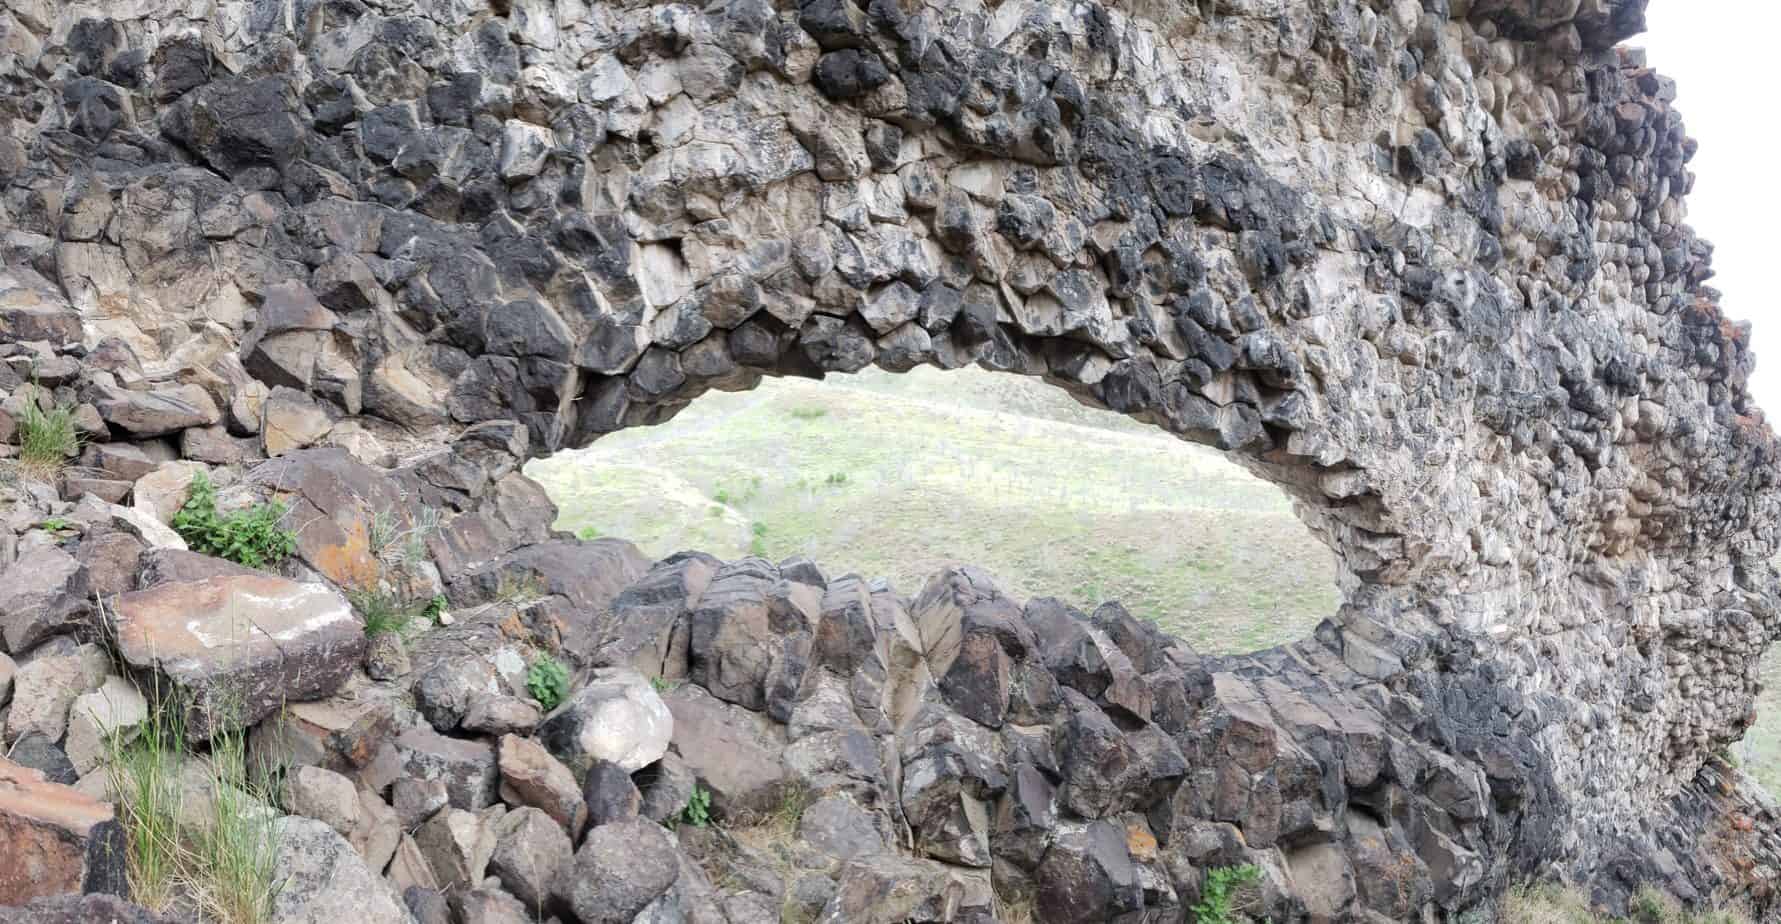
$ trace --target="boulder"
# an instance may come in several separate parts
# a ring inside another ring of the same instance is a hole
[[[557,822],[537,808],[523,807],[506,814],[494,827],[495,846],[489,860],[488,873],[500,879],[502,886],[529,907],[540,907],[548,901],[553,887],[560,873],[573,859],[574,845],[569,836]]]
[[[502,736],[499,743],[500,795],[507,804],[538,807],[570,833],[579,834],[585,823],[586,809],[582,792],[572,771],[534,740],[511,734]]]
[[[669,692],[665,700],[674,717],[673,745],[688,769],[707,785],[712,794],[714,806],[725,811],[763,813],[777,808],[789,776],[784,757],[788,744],[784,728],[758,713],[719,700],[693,684],[682,684]]]
[[[260,433],[262,450],[267,457],[274,458],[319,444],[333,427],[333,421],[321,405],[304,393],[280,386],[273,389],[261,408]]]
[[[535,918],[532,912],[516,897],[498,889],[481,888],[452,894],[449,899],[449,905],[460,924],[534,924]]]
[[[409,924],[409,912],[390,883],[373,871],[347,841],[325,823],[308,818],[288,817],[276,821],[277,843],[272,879],[281,884],[273,899],[269,924],[339,924],[349,921],[359,924]]]
[[[46,736],[37,732],[30,732],[19,737],[8,749],[6,756],[16,764],[40,772],[49,783],[72,786],[78,782],[80,776],[61,747]]]
[[[12,652],[27,651],[49,636],[91,628],[91,586],[86,566],[55,546],[27,552],[0,574],[0,638]]]
[[[187,428],[208,426],[219,423],[222,418],[220,410],[208,392],[198,385],[180,385],[151,391],[137,391],[113,388],[104,391],[94,403],[103,419],[113,430],[135,440],[139,440],[174,433]]]
[[[382,871],[389,864],[404,830],[394,809],[370,790],[362,788],[358,790],[359,818],[348,840],[365,860],[369,868],[375,871]]]
[[[164,523],[169,523],[189,498],[191,483],[196,475],[208,473],[208,467],[198,462],[171,461],[161,463],[153,470],[136,480],[133,491],[132,506]]]
[[[136,589],[136,579],[145,546],[138,538],[120,531],[108,531],[84,539],[76,557],[87,568],[90,590],[97,599],[106,600],[117,594]]]
[[[495,747],[485,740],[467,740],[441,735],[429,727],[421,726],[404,731],[394,742],[404,773],[409,777],[421,780],[442,780],[445,784],[450,805],[461,809],[477,811],[495,803],[498,777]]]
[[[583,777],[595,761],[607,760],[631,773],[661,758],[674,734],[674,716],[645,677],[627,668],[596,669],[591,679],[544,719],[538,730],[539,738],[579,777]]]
[[[403,776],[393,784],[391,791],[391,802],[402,830],[412,831],[449,804],[449,793],[444,779],[421,780]]]
[[[466,732],[491,736],[500,736],[512,733],[524,735],[532,733],[542,719],[542,712],[532,703],[514,696],[498,695],[484,695],[473,698],[459,726]]]
[[[131,903],[116,895],[94,893],[83,895],[65,895],[37,899],[15,908],[0,908],[0,920],[27,922],[34,924],[180,924],[176,919],[163,916]]]
[[[0,863],[0,906],[21,904],[34,899],[68,893],[127,893],[125,834],[110,805],[81,794],[69,786],[48,782],[41,773],[0,757],[0,844],[6,845],[7,860]]]
[[[1038,884],[1037,903],[1043,924],[1087,924],[1104,921],[1115,915],[1140,910],[1145,903],[1142,884],[1128,847],[1126,831],[1110,820],[1085,823],[1060,823],[1035,875]]]
[[[118,648],[127,663],[188,696],[187,736],[196,741],[206,740],[220,723],[254,724],[289,702],[319,699],[335,691],[360,663],[367,643],[361,626],[342,596],[321,584],[302,584],[269,575],[232,575],[165,584],[119,596],[115,604]]]
[[[582,791],[587,808],[588,824],[596,826],[639,817],[643,797],[629,774],[616,765],[606,761],[598,761],[589,769]]]
[[[440,888],[446,890],[471,888],[481,882],[495,846],[495,839],[491,826],[475,813],[449,807],[434,816],[415,832],[414,839]]]
[[[121,743],[127,743],[135,737],[140,726],[148,718],[148,703],[134,685],[124,678],[115,675],[106,677],[98,689],[82,694],[75,698],[70,711],[64,748],[76,772],[85,775],[109,759],[110,742],[115,738],[121,738]]]
[[[344,776],[316,766],[298,767],[286,777],[285,808],[292,814],[321,821],[344,837],[350,837],[360,822],[360,800],[352,782]]]
[[[559,896],[582,924],[630,924],[642,911],[673,888],[680,874],[679,856],[667,831],[653,822],[637,819],[591,829],[568,870],[558,881]]]
[[[52,741],[61,741],[65,733],[70,710],[77,697],[100,686],[110,672],[110,663],[104,651],[96,645],[76,645],[65,638],[38,648],[27,662],[19,666],[14,676],[11,703],[6,719],[5,740],[9,743],[28,733],[37,732]]]

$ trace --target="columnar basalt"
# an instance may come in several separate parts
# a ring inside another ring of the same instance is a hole
[[[298,503],[307,576],[352,587],[368,563],[361,515],[430,505],[450,514],[429,555],[439,583],[465,602],[495,601],[515,574],[545,590],[526,615],[579,663],[691,679],[676,718],[754,727],[819,794],[845,793],[911,865],[842,876],[828,920],[857,920],[885,880],[931,885],[899,918],[990,912],[990,885],[1039,894],[1047,922],[1183,907],[1206,867],[1253,860],[1268,869],[1271,914],[1322,920],[1440,918],[1487,906],[1509,881],[1552,872],[1591,883],[1610,904],[1648,878],[1691,898],[1770,900],[1776,850],[1779,819],[1715,757],[1751,723],[1758,656],[1777,633],[1775,440],[1747,393],[1749,334],[1715,307],[1708,247],[1683,223],[1690,154],[1670,83],[1619,42],[1642,29],[1643,0],[1189,0],[1177,3],[734,1],[707,4],[517,0],[230,0],[217,4],[22,1],[0,10],[0,328],[11,341],[5,410],[53,396],[79,405],[91,446],[63,494],[119,502],[166,458],[253,471],[242,483]],[[1202,658],[1110,606],[1088,617],[1048,601],[1012,602],[968,569],[940,576],[913,598],[799,564],[678,557],[649,568],[618,547],[549,536],[550,506],[516,470],[526,459],[669,418],[708,389],[748,389],[763,377],[973,364],[1046,379],[1081,400],[1219,448],[1287,490],[1340,559],[1345,603],[1308,641],[1244,657]]]

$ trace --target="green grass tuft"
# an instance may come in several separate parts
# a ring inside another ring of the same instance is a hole
[[[398,600],[392,595],[380,590],[359,588],[347,590],[346,594],[351,605],[360,614],[366,636],[371,637],[387,634],[405,634],[416,617],[416,608]],[[426,608],[431,609],[432,604],[430,600]]]
[[[72,407],[57,406],[45,412],[36,401],[26,401],[23,413],[17,422],[20,467],[29,476],[44,480],[51,478],[58,472],[68,459],[78,453],[81,442]]]

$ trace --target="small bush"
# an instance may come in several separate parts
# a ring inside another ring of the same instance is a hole
[[[52,517],[42,521],[38,524],[41,529],[50,532],[59,532],[71,528],[73,524],[68,519],[61,517]]]
[[[577,538],[584,540],[593,540],[599,538],[601,534],[599,530],[593,526],[585,526],[576,532]]]
[[[567,670],[562,663],[552,657],[544,656],[534,661],[527,670],[526,683],[528,691],[547,711],[553,709],[562,702],[568,693],[569,679]]]
[[[825,480],[825,483],[831,486],[843,486],[848,482],[849,476],[844,472],[836,472],[828,475]]]
[[[1232,906],[1234,894],[1240,887],[1260,879],[1260,869],[1253,865],[1246,864],[1232,867],[1217,867],[1209,869],[1202,885],[1200,901],[1193,906],[1194,924],[1233,924],[1246,919],[1240,918]]]
[[[192,479],[188,500],[174,516],[171,525],[193,551],[226,559],[253,568],[268,568],[276,565],[296,551],[296,534],[280,524],[287,510],[280,503],[262,504],[225,515],[217,513],[215,489],[205,474],[199,471]]]
[[[680,823],[687,824],[696,827],[704,827],[710,824],[711,818],[710,813],[711,793],[704,785],[695,784],[694,788],[687,805],[682,811],[678,819]]]
[[[790,410],[790,414],[794,419],[803,420],[810,420],[819,419],[827,415],[827,410],[819,407],[797,407]]]
[[[428,601],[422,612],[423,617],[431,622],[438,623],[440,619],[448,610],[449,600],[442,594],[433,597]]]
[[[679,685],[675,682],[660,676],[651,676],[650,683],[655,692],[659,694],[665,694],[671,692]]]
[[[42,410],[35,401],[28,401],[17,424],[20,466],[28,473],[40,477],[47,477],[59,470],[67,458],[75,454],[79,449],[80,441],[73,408],[60,406],[47,411]]]

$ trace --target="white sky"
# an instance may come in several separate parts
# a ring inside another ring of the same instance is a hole
[[[1648,15],[1649,32],[1628,42],[1648,48],[1650,64],[1678,82],[1678,106],[1689,134],[1700,141],[1700,150],[1688,166],[1697,179],[1688,200],[1689,224],[1716,247],[1713,264],[1718,275],[1708,283],[1723,292],[1722,308],[1729,317],[1754,322],[1753,347],[1759,361],[1750,387],[1772,422],[1781,423],[1781,316],[1771,309],[1762,273],[1775,268],[1768,235],[1772,216],[1781,216],[1781,184],[1776,183],[1777,134],[1766,97],[1776,62],[1774,36],[1781,32],[1781,4],[1771,0],[1651,0]]]

